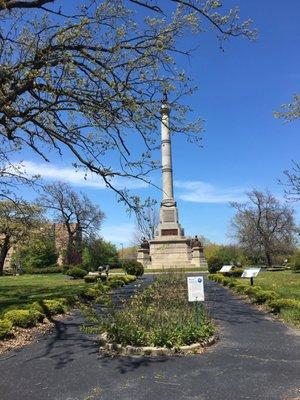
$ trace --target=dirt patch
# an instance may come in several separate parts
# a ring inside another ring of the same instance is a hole
[[[58,315],[51,321],[46,318],[42,323],[40,323],[34,327],[29,329],[21,328],[14,328],[12,337],[0,341],[0,356],[8,351],[20,348],[26,345],[38,341],[37,335],[44,335],[50,332],[54,328],[55,322],[61,320],[66,317],[67,313],[62,315]]]

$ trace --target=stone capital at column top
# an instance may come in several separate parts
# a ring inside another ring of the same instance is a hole
[[[161,110],[161,114],[164,114],[169,115],[170,111],[170,107],[168,103],[162,103]]]

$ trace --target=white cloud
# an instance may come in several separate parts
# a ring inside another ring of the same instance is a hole
[[[121,247],[121,243],[123,243],[124,247],[130,245],[131,242],[133,237],[133,234],[135,227],[133,223],[120,223],[122,224],[114,225],[104,225],[101,230],[101,235],[105,240],[110,241],[115,244],[118,246],[116,247]]]
[[[57,180],[65,182],[75,186],[82,187],[89,187],[99,189],[105,189],[106,187],[105,183],[100,176],[96,176],[98,175],[90,172],[86,174],[84,171],[73,168],[67,167],[60,167],[50,163],[43,163],[39,164],[31,161],[23,161],[22,165],[24,169],[28,175],[40,175],[43,179],[50,180]],[[144,182],[136,179],[122,178],[117,178],[112,180],[112,183],[118,188],[123,188],[132,189],[143,188],[149,186]]]
[[[177,196],[179,199],[190,202],[207,203],[227,203],[232,201],[236,201],[240,202],[245,200],[245,188],[234,187],[232,188],[217,188],[214,186],[212,184],[200,181],[175,181],[174,186],[180,190]]]

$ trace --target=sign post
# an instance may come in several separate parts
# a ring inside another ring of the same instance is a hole
[[[195,308],[196,324],[199,325],[200,323],[200,319],[201,311],[200,302],[204,302],[204,292],[203,277],[201,276],[194,276],[192,277],[187,277],[188,295],[188,301],[191,302],[195,302]]]

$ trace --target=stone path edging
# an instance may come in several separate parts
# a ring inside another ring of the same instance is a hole
[[[211,346],[217,342],[218,336],[214,335],[207,340],[201,343],[195,343],[188,345],[170,348],[163,347],[141,346],[138,347],[129,345],[123,346],[120,344],[107,341],[107,336],[104,332],[100,337],[102,344],[99,349],[100,353],[105,355],[132,356],[160,356],[181,355],[185,355],[198,354],[203,353],[204,349]]]

